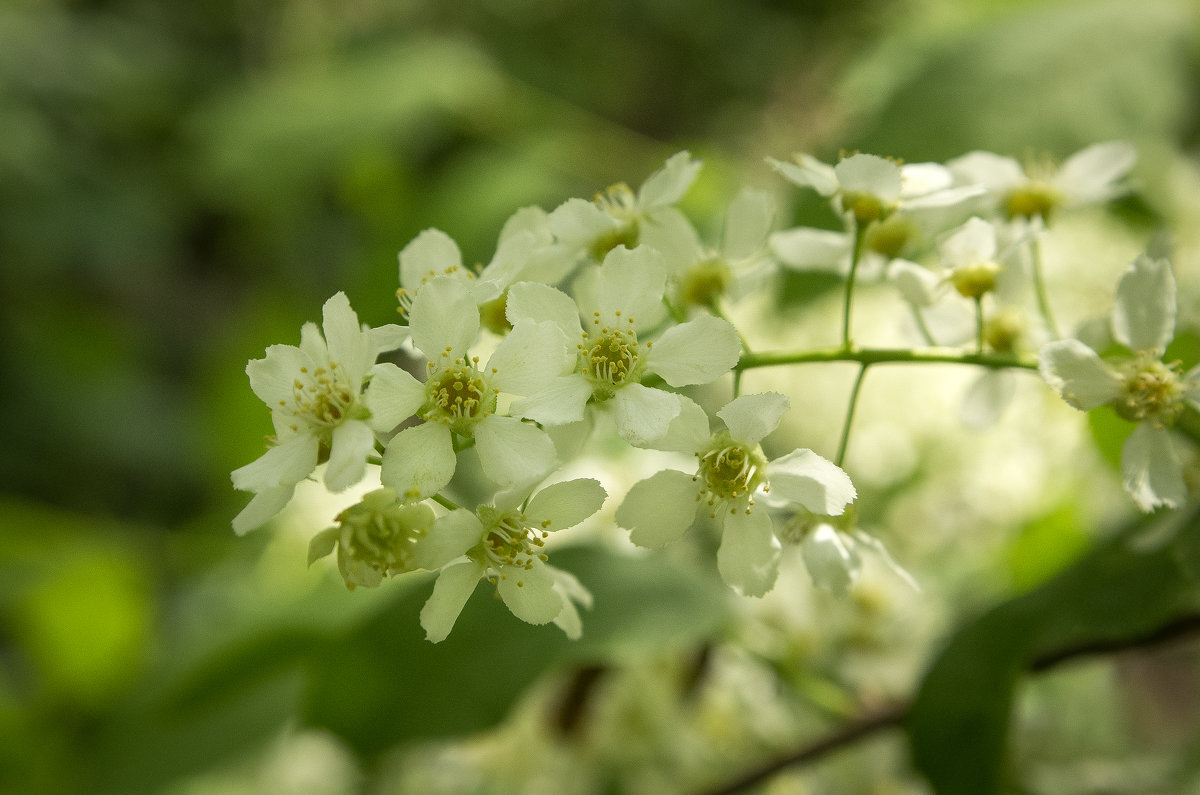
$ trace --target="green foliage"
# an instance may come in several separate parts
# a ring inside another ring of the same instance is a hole
[[[1200,513],[1181,518],[1171,514],[1132,525],[1038,589],[1004,603],[958,629],[924,677],[907,724],[914,763],[940,793],[1000,793],[1008,782],[1006,747],[1014,687],[1023,673],[1064,657],[1139,639],[1200,606],[1200,587],[1192,565],[1200,551]]]

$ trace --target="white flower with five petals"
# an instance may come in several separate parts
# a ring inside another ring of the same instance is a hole
[[[703,510],[722,525],[722,538],[716,559],[723,580],[744,595],[761,596],[774,587],[781,548],[770,513],[756,506],[755,495],[769,495],[772,504],[799,505],[812,512],[830,516],[840,515],[857,494],[843,469],[805,448],[768,462],[759,442],[777,427],[790,402],[777,392],[740,396],[716,413],[725,422],[725,429],[711,433],[706,413],[695,403],[683,398],[683,409],[665,436],[654,441],[655,448],[695,454],[699,464],[695,475],[672,469],[664,470],[632,486],[616,513],[617,524],[630,530],[633,543],[657,548],[681,537]]]
[[[564,425],[582,420],[588,402],[612,406],[619,434],[633,445],[642,446],[664,433],[670,421],[681,412],[678,394],[640,384],[642,377],[656,374],[672,387],[708,383],[728,372],[739,359],[740,345],[735,328],[725,320],[708,315],[671,327],[649,342],[644,337],[662,322],[665,312],[662,300],[666,277],[664,259],[656,250],[641,246],[631,251],[621,246],[609,252],[602,265],[586,271],[575,283],[577,301],[547,285],[525,282],[510,287],[507,305],[508,319],[515,324],[524,321],[552,321],[569,338],[577,341],[578,355],[574,369],[539,392],[513,404],[513,410],[546,425]]]
[[[1115,339],[1131,351],[1131,357],[1108,362],[1083,343],[1071,338],[1045,344],[1039,355],[1039,368],[1044,380],[1072,406],[1085,411],[1110,404],[1122,418],[1138,424],[1123,446],[1121,462],[1124,486],[1140,509],[1148,512],[1159,506],[1179,507],[1187,498],[1181,463],[1168,429],[1188,405],[1200,411],[1200,365],[1183,374],[1178,363],[1164,363],[1161,358],[1174,335],[1176,315],[1176,286],[1169,262],[1141,256],[1120,279],[1112,324]]]
[[[232,472],[233,485],[240,490],[255,492],[255,496],[233,521],[234,530],[240,535],[264,524],[290,501],[297,483],[307,477],[323,459],[328,461],[324,476],[326,487],[339,492],[360,481],[365,474],[366,460],[375,443],[374,431],[380,429],[361,397],[364,378],[380,353],[401,346],[407,330],[393,324],[374,329],[361,325],[344,293],[339,292],[323,304],[323,335],[313,322],[302,326],[300,346],[271,345],[263,359],[249,361],[246,369],[253,392],[270,407],[276,433],[273,446],[259,459]]]

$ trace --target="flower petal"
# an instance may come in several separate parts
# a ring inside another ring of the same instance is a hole
[[[526,398],[514,401],[510,407],[510,411],[513,415],[531,419],[541,424],[551,426],[566,425],[583,420],[586,404],[593,391],[592,385],[580,373],[556,378],[536,393]]]
[[[672,387],[710,383],[726,373],[738,362],[741,350],[737,331],[728,321],[709,315],[701,315],[695,319],[667,329],[653,344],[647,354],[647,369],[659,375]]]
[[[1118,283],[1116,302],[1113,318],[1113,330],[1116,338],[1135,352],[1147,351],[1161,353],[1173,337],[1176,319],[1176,284],[1169,262],[1164,259],[1154,260],[1142,254],[1123,275]]]
[[[773,531],[773,525],[769,514],[762,510],[747,512],[739,510],[725,516],[722,540],[717,555],[718,568],[723,580],[742,595],[756,597],[762,596],[772,589],[777,577],[781,546]]]
[[[898,289],[904,299],[915,307],[931,307],[943,292],[946,285],[945,281],[929,269],[910,261],[897,259],[892,261],[888,268],[888,277]]]
[[[246,369],[252,391],[272,409],[278,408],[281,403],[291,404],[294,399],[294,391],[296,379],[305,369],[310,373],[317,368],[312,357],[299,348],[291,345],[275,344],[267,348],[263,359],[250,360],[247,364]]]
[[[859,153],[842,160],[833,168],[842,190],[848,192],[867,193],[888,201],[899,198],[902,183],[900,168],[893,162],[879,156]]]
[[[660,547],[679,538],[695,522],[700,488],[693,476],[677,470],[663,470],[635,484],[628,492],[615,514],[616,524],[631,531],[630,540],[635,544],[645,547]]]
[[[437,570],[464,554],[474,546],[479,543],[483,536],[483,529],[480,521],[474,512],[466,509],[456,509],[436,519],[428,533],[420,538],[416,543],[413,550],[413,562],[419,568],[433,570]]]
[[[517,322],[490,358],[487,367],[493,384],[503,392],[524,396],[535,394],[546,387],[555,379],[571,371],[577,360],[577,349],[556,324],[549,321],[538,322],[524,320]]]
[[[802,556],[814,586],[840,596],[845,595],[861,571],[861,558],[846,538],[830,525],[821,523],[803,542],[801,549]]]
[[[662,299],[666,282],[666,263],[661,253],[644,245],[631,249],[618,245],[608,253],[600,267],[585,271],[575,283],[576,295],[585,318],[585,329],[591,332],[594,318],[603,326],[618,323],[623,327],[632,319],[635,332],[656,326],[666,314]],[[597,319],[591,315],[595,312],[600,312]]]
[[[449,483],[455,471],[456,459],[452,444],[451,431],[446,425],[436,422],[427,422],[403,430],[390,440],[382,457],[381,482],[394,490],[400,499],[408,501],[427,498],[437,493]]]
[[[1078,409],[1086,411],[1108,403],[1119,397],[1122,392],[1122,380],[1093,350],[1078,340],[1066,339],[1049,343],[1042,348],[1039,354],[1039,372],[1048,385],[1062,396],[1068,404]]]
[[[439,275],[461,271],[462,267],[461,251],[455,241],[444,232],[435,228],[425,229],[404,247],[399,254],[399,283],[411,293],[417,292],[424,283]]]
[[[639,188],[637,201],[640,209],[644,212],[679,201],[694,181],[701,167],[701,162],[693,159],[688,151],[681,151],[669,158],[662,168],[650,175]]]
[[[803,227],[773,233],[770,237],[770,247],[775,256],[785,265],[798,270],[818,269],[842,273],[848,272],[853,241],[849,235],[837,231]]]
[[[577,525],[600,510],[607,496],[606,492],[599,482],[593,479],[584,478],[553,484],[543,489],[534,495],[524,513],[530,523],[543,530],[554,531]]]
[[[672,420],[679,415],[681,408],[679,397],[675,394],[633,383],[620,388],[610,401],[614,409],[618,434],[633,446],[648,447],[657,439],[665,435]]]
[[[294,485],[286,485],[264,489],[256,493],[249,503],[233,520],[232,526],[236,534],[240,536],[263,525],[281,511],[292,498],[294,491]]]
[[[569,340],[578,342],[582,333],[578,307],[573,299],[561,291],[549,285],[526,281],[514,284],[510,287],[506,301],[506,318],[514,326],[523,319],[554,322]]]
[[[376,364],[372,370],[372,377],[363,399],[364,405],[370,410],[372,427],[378,432],[388,432],[413,415],[426,400],[425,386],[408,372],[393,364],[385,363]]]
[[[943,264],[949,268],[977,264],[993,260],[996,254],[996,230],[992,224],[978,217],[972,217],[966,223],[954,230],[940,242],[939,250]]]
[[[1182,474],[1182,466],[1167,429],[1143,422],[1138,425],[1123,447],[1121,459],[1124,487],[1142,512],[1149,512],[1160,506],[1175,508],[1183,504],[1187,497],[1186,487]]]
[[[743,188],[728,207],[723,228],[721,253],[729,260],[739,260],[747,258],[757,253],[763,248],[774,221],[774,204],[769,193],[762,190]]]
[[[523,422],[515,418],[491,414],[475,427],[476,448],[484,474],[495,483],[504,488],[532,483],[544,477],[557,463],[557,457],[553,442],[546,433],[535,425]]]
[[[766,158],[766,162],[776,171],[790,181],[799,186],[813,188],[819,195],[827,197],[837,192],[839,184],[837,176],[833,167],[817,160],[810,155],[801,153],[794,156],[797,162],[793,163]]]
[[[801,505],[814,513],[830,516],[840,515],[848,504],[856,498],[856,491],[848,475],[838,466],[807,449],[799,449],[767,464],[767,476],[772,500],[783,500]]]
[[[234,488],[244,491],[261,491],[282,486],[293,486],[312,472],[318,462],[318,439],[312,434],[299,434],[271,448],[256,460],[232,472],[231,477]]]
[[[421,626],[425,629],[427,640],[433,643],[439,643],[447,637],[466,603],[484,572],[484,567],[470,560],[447,567],[439,574],[431,595],[421,610],[420,617]]]
[[[352,389],[357,392],[361,385],[361,380],[373,363],[377,354],[372,348],[370,334],[364,333],[345,293],[339,292],[326,301],[323,307],[323,330],[329,353],[330,362],[343,368]]]
[[[786,396],[778,393],[758,393],[737,397],[716,413],[724,422],[732,438],[739,443],[750,446],[757,445],[760,441],[777,428],[783,416],[790,406],[790,402]]]
[[[971,384],[960,406],[960,420],[966,427],[976,430],[982,430],[992,427],[999,419],[1012,400],[1016,389],[1016,380],[1011,370],[989,369]]]
[[[333,430],[329,461],[326,466],[324,480],[327,488],[334,492],[339,492],[361,481],[366,472],[366,459],[373,449],[375,440],[374,434],[371,428],[366,422],[355,420],[346,420]]]
[[[1062,165],[1052,182],[1067,198],[1068,202],[1073,205],[1095,203],[1105,201],[1121,192],[1120,180],[1136,165],[1137,153],[1134,145],[1124,141],[1110,141],[1091,145],[1068,158]]]
[[[562,610],[562,598],[554,587],[554,578],[546,565],[535,559],[531,568],[504,567],[500,571],[497,587],[500,596],[513,615],[529,624],[540,625],[554,620]]]
[[[440,364],[444,360],[466,359],[468,349],[478,335],[480,324],[478,308],[471,293],[471,288],[465,279],[442,276],[432,280],[423,286],[414,299],[409,314],[412,343],[430,360]]]
[[[665,434],[650,441],[646,446],[651,449],[693,454],[705,448],[711,437],[708,414],[698,404],[683,395],[677,395],[680,405],[680,414],[670,421]]]

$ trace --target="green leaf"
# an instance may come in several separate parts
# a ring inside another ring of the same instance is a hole
[[[1200,551],[1200,514],[1170,514],[1138,521],[1038,589],[1000,605],[960,628],[928,671],[912,707],[907,725],[913,762],[939,793],[997,794],[1004,786],[1008,727],[1014,688],[1022,672],[1074,654],[1138,640],[1169,621],[1200,609],[1200,590],[1191,565]]]

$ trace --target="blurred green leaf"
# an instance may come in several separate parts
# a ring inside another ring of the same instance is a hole
[[[1008,728],[1014,685],[1035,661],[1137,639],[1176,618],[1200,608],[1200,586],[1186,560],[1194,561],[1200,546],[1200,513],[1184,517],[1170,514],[1134,524],[1039,589],[1002,604],[960,628],[926,674],[906,724],[914,763],[939,793],[997,793],[1003,791]]]

